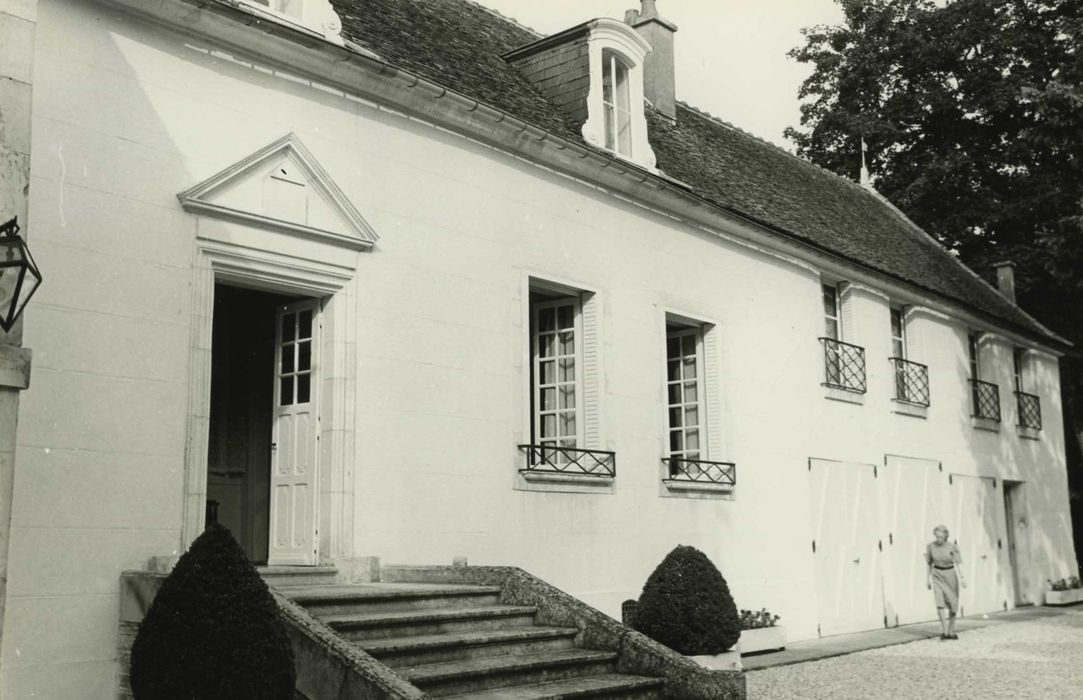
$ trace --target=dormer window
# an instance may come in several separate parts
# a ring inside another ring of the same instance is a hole
[[[274,19],[293,27],[311,31],[331,42],[342,45],[341,28],[341,21],[329,0],[239,0],[242,6],[246,5],[264,16]]]
[[[605,148],[626,157],[632,157],[632,123],[630,105],[629,69],[615,51],[605,50],[602,52],[603,90],[602,98],[605,111]]]

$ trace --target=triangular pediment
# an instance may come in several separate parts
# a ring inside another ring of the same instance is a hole
[[[323,239],[334,244],[355,249],[369,249],[379,237],[332,179],[294,134],[290,133],[178,195],[180,202],[186,210]]]

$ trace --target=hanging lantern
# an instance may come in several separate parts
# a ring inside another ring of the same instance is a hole
[[[0,226],[0,327],[6,332],[10,331],[25,306],[42,281],[42,276],[33,259],[26,244],[18,235],[20,228],[15,217]]]

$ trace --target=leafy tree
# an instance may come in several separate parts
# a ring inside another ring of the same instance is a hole
[[[1069,0],[836,0],[845,14],[841,25],[806,28],[804,45],[791,50],[790,56],[814,69],[801,88],[801,128],[786,129],[799,154],[832,171],[856,179],[861,166],[861,142],[876,189],[974,269],[990,278],[993,263],[1007,259],[1015,261],[1018,304],[1054,331],[1083,347],[1083,1]],[[1061,363],[1066,412],[1078,441],[1083,435],[1083,364],[1075,357]],[[1083,481],[1078,443],[1069,447],[1078,549],[1083,555]]]
[[[226,527],[214,523],[194,542],[165,580],[141,624],[131,652],[131,685],[135,699],[160,700],[293,700],[295,676],[292,649],[277,606],[264,583]]]

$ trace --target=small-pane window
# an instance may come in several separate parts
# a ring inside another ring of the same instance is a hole
[[[602,54],[602,86],[603,106],[605,114],[605,147],[621,155],[632,156],[631,119],[629,72],[628,68],[615,52],[605,50]]]
[[[975,380],[980,379],[979,344],[979,333],[968,333],[968,346],[969,360],[971,379]]]
[[[700,459],[704,448],[703,393],[702,379],[703,375],[702,329],[698,327],[672,326],[667,330],[667,366],[666,370],[668,410],[668,456],[694,460]]]
[[[534,443],[540,445],[575,449],[581,440],[580,429],[580,396],[578,362],[579,340],[577,327],[580,305],[578,297],[561,297],[532,301],[532,373],[534,417],[533,421]],[[567,462],[566,454],[546,457],[555,462]]]
[[[1015,390],[1019,392],[1024,392],[1023,371],[1026,350],[1021,348],[1015,348],[1013,352],[1013,363]]]
[[[903,310],[899,307],[890,307],[890,324],[892,348],[892,357],[906,359],[906,352],[905,331],[903,321]]]
[[[309,309],[282,313],[280,317],[281,327],[278,368],[279,372],[279,405],[284,406],[311,402],[312,345],[313,339],[313,311]]]
[[[825,323],[825,337],[835,340],[840,340],[841,330],[839,307],[839,298],[837,286],[828,284],[822,284],[822,294]]]

